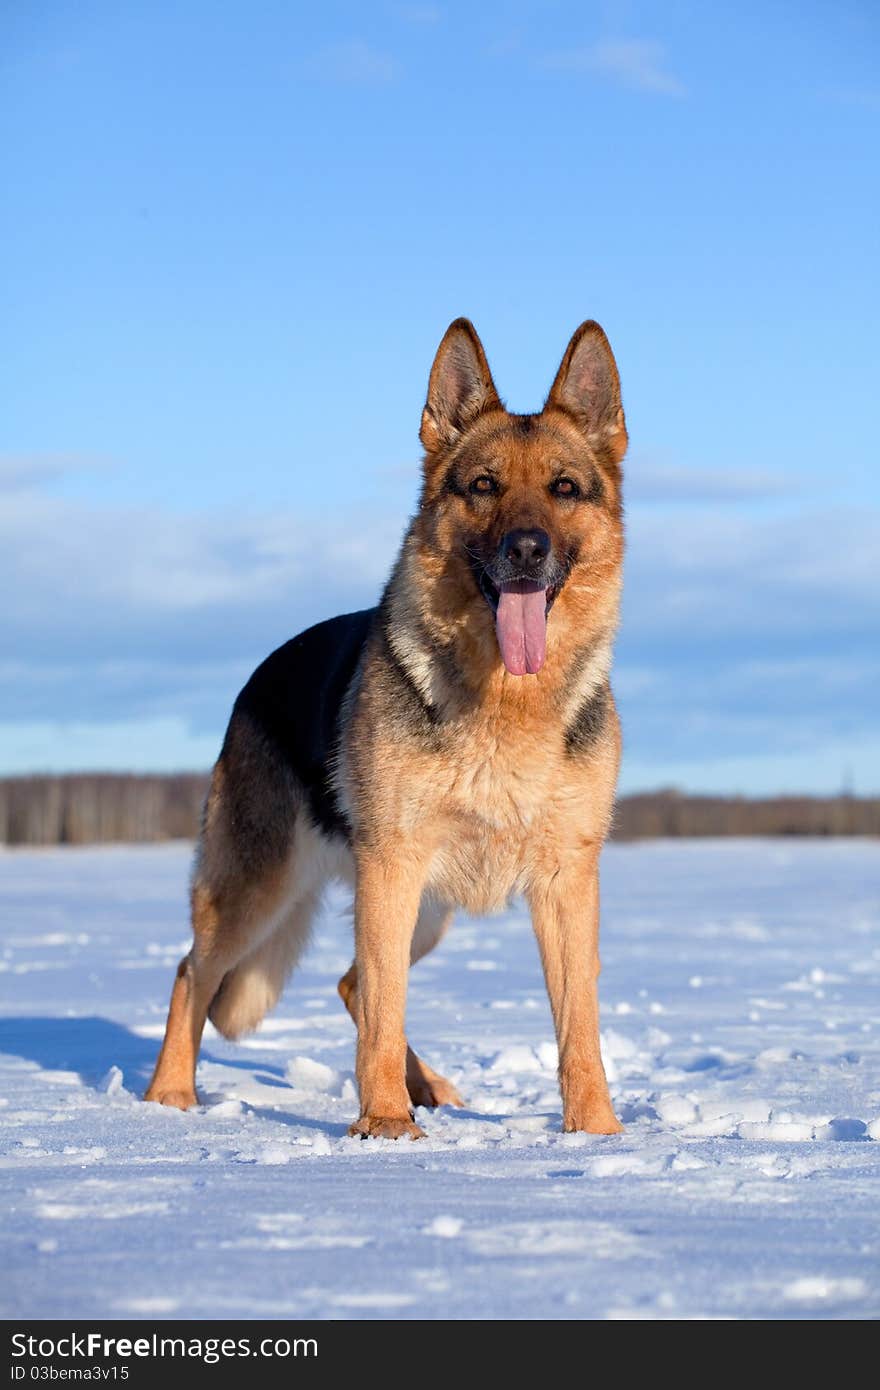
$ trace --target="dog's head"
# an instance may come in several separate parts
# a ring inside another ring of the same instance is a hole
[[[571,339],[542,412],[528,415],[509,414],[498,396],[479,337],[469,320],[459,318],[446,331],[432,368],[420,435],[426,454],[420,517],[436,549],[447,555],[494,613],[498,644],[506,669],[513,675],[536,674],[545,662],[547,624],[555,605],[577,618],[576,592],[582,598],[591,591],[591,581],[619,567],[621,555],[620,464],[627,442],[617,367],[607,338],[597,322],[584,322]]]

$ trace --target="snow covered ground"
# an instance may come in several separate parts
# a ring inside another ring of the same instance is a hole
[[[355,1112],[352,1029],[333,988],[350,957],[350,927],[341,893],[330,901],[307,962],[258,1036],[233,1047],[208,1031],[199,1076],[205,1107],[186,1115],[137,1101],[155,1057],[175,965],[186,947],[187,846],[7,852],[0,855],[0,1169],[5,1250],[0,1269],[0,1312],[5,1317],[638,1318],[863,1318],[880,1316],[880,1017],[880,847],[868,842],[715,841],[611,845],[604,858],[603,1034],[613,1096],[628,1127],[621,1137],[562,1136],[552,1030],[529,923],[520,905],[498,918],[457,921],[447,941],[412,973],[409,1031],[417,1050],[459,1084],[468,1108],[420,1115],[430,1137],[418,1144],[350,1141],[344,1133]]]

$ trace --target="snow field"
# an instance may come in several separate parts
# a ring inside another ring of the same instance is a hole
[[[0,858],[0,1172],[5,1216],[0,1311],[5,1317],[636,1318],[871,1318],[880,1315],[880,1025],[880,849],[870,842],[776,840],[612,844],[603,858],[603,1048],[615,1103],[628,1128],[622,1136],[562,1135],[552,1028],[530,926],[521,904],[494,919],[458,919],[445,943],[412,973],[408,1029],[415,1048],[459,1086],[467,1108],[418,1114],[429,1136],[418,1144],[349,1141],[344,1132],[356,1112],[352,1028],[334,989],[350,958],[351,928],[343,892],[332,892],[305,964],[258,1035],[232,1046],[208,1029],[198,1077],[205,1105],[186,1115],[138,1101],[159,1045],[174,967],[188,945],[185,912],[189,846],[5,852]]]

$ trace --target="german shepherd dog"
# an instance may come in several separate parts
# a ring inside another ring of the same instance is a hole
[[[565,1131],[619,1132],[600,1056],[598,1008],[599,855],[610,825],[621,737],[608,677],[618,613],[623,542],[620,466],[627,440],[616,362],[602,328],[590,320],[574,333],[541,413],[510,414],[498,396],[480,339],[470,321],[458,318],[447,330],[433,364],[419,433],[426,454],[419,506],[378,607],[324,621],[277,649],[253,674],[235,703],[206,803],[191,892],[194,945],[177,970],[164,1041],[146,1099],[185,1109],[196,1104],[195,1064],[206,1017],[229,1039],[254,1029],[273,1006],[302,951],[323,887],[334,876],[354,883],[355,959],[338,990],[356,1025],[360,1114],[348,1133],[354,1136],[421,1137],[413,1107],[462,1103],[454,1087],[406,1045],[405,1019],[408,967],[438,945],[456,908],[484,914],[523,892],[531,910],[556,1028]]]

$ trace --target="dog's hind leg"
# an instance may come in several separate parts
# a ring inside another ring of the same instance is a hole
[[[312,844],[297,817],[297,790],[256,737],[233,719],[223,752],[212,777],[191,892],[193,948],[177,970],[163,1045],[145,1099],[184,1109],[196,1104],[195,1069],[200,1041],[209,1009],[221,1030],[237,1034],[254,1025],[277,998],[288,970],[292,967],[307,930],[306,904],[312,907],[318,887]],[[291,920],[299,905],[304,912]]]
[[[453,1084],[429,1067],[408,1044],[406,1056],[406,1082],[411,1102],[415,1106],[434,1108],[443,1105],[463,1106],[463,1101]],[[445,934],[452,919],[452,911],[443,905],[426,898],[421,905],[411,945],[410,964],[414,964],[435,948]],[[338,991],[352,1018],[357,1025],[357,967],[354,963],[338,983]]]
[[[180,964],[173,989],[164,1042],[145,1099],[185,1109],[196,1104],[195,1069],[203,1028],[208,1017],[223,1035],[234,1039],[254,1029],[276,1002],[305,945],[318,896],[314,890],[298,902],[287,903],[282,889],[275,904],[268,904],[264,894],[249,893],[235,896],[225,907],[219,907],[208,889],[197,882],[193,890],[194,948]]]
[[[234,1040],[254,1030],[265,1016],[277,1003],[288,977],[296,966],[308,940],[310,928],[321,893],[313,892],[293,906],[276,929],[237,965],[226,973],[209,1009],[208,1018],[223,1036]]]
[[[192,894],[193,949],[180,963],[173,988],[164,1040],[145,1099],[185,1110],[198,1103],[195,1088],[195,1069],[202,1034],[210,1005],[228,969],[235,965],[246,947],[240,935],[222,931],[223,914],[215,898],[205,886],[195,883]]]

